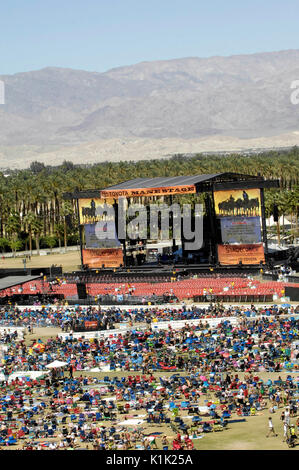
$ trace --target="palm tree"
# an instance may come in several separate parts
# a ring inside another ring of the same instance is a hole
[[[40,240],[40,236],[42,229],[42,223],[40,219],[36,216],[35,216],[31,224],[32,231],[35,237],[36,248],[38,256],[40,253],[40,243],[39,245]]]
[[[52,252],[53,247],[55,247],[56,243],[56,238],[52,236],[49,236],[49,235],[44,238],[45,243],[50,247],[51,254]]]
[[[32,255],[32,226],[33,226],[36,219],[36,215],[32,212],[31,211],[27,213],[23,219],[24,223],[27,227],[28,232],[29,236],[29,247],[30,255]]]
[[[0,247],[2,251],[2,253],[4,253],[5,247],[9,246],[9,240],[7,238],[3,237],[1,237],[0,240]]]
[[[20,216],[16,211],[12,212],[8,218],[6,223],[5,228],[6,233],[10,235],[11,237],[16,238],[21,229],[21,225]]]
[[[64,233],[64,226],[61,224],[55,224],[54,227],[54,233],[58,240],[58,242],[60,250],[61,252],[61,238],[63,237]]]
[[[64,241],[65,253],[67,250],[67,217],[73,214],[73,209],[72,204],[68,201],[64,201],[61,208],[60,215],[61,215],[63,219],[64,233]]]

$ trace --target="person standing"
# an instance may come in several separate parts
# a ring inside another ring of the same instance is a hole
[[[283,428],[283,442],[285,442],[288,436],[288,424],[285,422],[284,421]]]
[[[275,432],[273,424],[272,419],[270,416],[268,419],[268,432],[266,436],[267,437],[269,437],[272,433],[276,438],[277,434]]]
[[[289,407],[286,407],[284,420],[287,425],[290,426],[290,414]]]

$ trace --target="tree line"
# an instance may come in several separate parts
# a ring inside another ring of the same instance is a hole
[[[232,172],[253,175],[261,175],[268,179],[279,179],[280,188],[265,190],[266,217],[273,215],[275,205],[280,215],[291,216],[293,235],[298,237],[299,179],[299,149],[295,147],[284,151],[270,151],[246,155],[236,153],[228,154],[200,154],[189,156],[178,154],[170,158],[134,161],[109,162],[81,165],[76,165],[69,161],[65,161],[59,166],[50,166],[36,161],[31,163],[29,169],[0,171],[0,250],[5,251],[32,250],[34,249],[60,247],[78,243],[79,238],[76,201],[63,200],[63,193],[92,189],[101,189],[130,179],[137,178],[207,174],[223,172]]]

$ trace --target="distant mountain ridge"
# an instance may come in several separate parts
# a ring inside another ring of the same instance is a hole
[[[271,148],[271,139],[291,133],[295,137],[299,128],[299,106],[294,106],[290,100],[292,81],[299,79],[299,50],[284,51],[225,57],[189,58],[162,61],[144,62],[131,66],[115,68],[104,73],[49,67],[41,70],[0,76],[5,85],[5,104],[0,106],[0,166],[5,158],[14,165],[13,148],[29,153],[32,148],[32,158],[40,156],[45,152],[67,149],[78,146],[83,148],[90,144],[103,141],[124,140],[136,141],[136,150],[138,141],[158,141],[170,139],[176,141],[217,138],[248,139],[267,139]],[[18,153],[19,164],[22,156]]]

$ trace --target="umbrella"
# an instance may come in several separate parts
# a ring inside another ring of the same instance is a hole
[[[64,362],[57,360],[54,361],[46,366],[48,368],[53,368],[62,367],[68,364],[66,363],[68,362]]]
[[[33,349],[39,349],[40,351],[44,351],[45,347],[45,345],[41,343],[36,343],[33,345]]]

